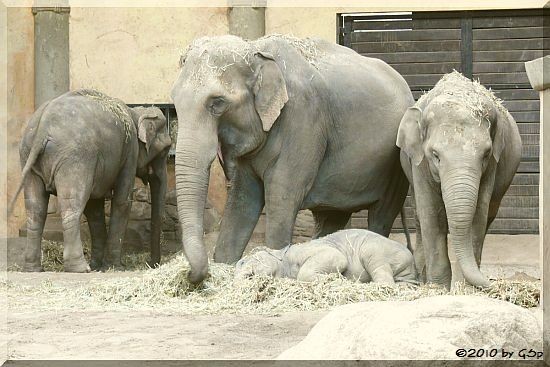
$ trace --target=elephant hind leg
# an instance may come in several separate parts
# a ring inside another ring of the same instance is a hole
[[[312,210],[315,222],[315,229],[313,237],[314,239],[322,237],[340,230],[345,228],[351,216],[351,213],[347,212],[333,210],[329,211],[318,211]]]
[[[296,279],[300,281],[311,282],[316,281],[320,275],[326,274],[337,273],[343,274],[347,271],[348,263],[346,256],[336,249],[328,247],[320,249],[320,251],[306,260],[302,265],[297,275]]]
[[[34,272],[42,271],[41,260],[41,241],[47,214],[49,195],[46,190],[43,182],[40,177],[30,171],[25,179],[24,193],[27,218],[27,234],[25,256],[25,263],[23,267],[23,271]]]
[[[397,158],[396,165],[392,171],[391,178],[386,187],[379,200],[375,202],[372,206],[368,208],[368,229],[383,236],[388,237],[390,233],[397,215],[401,212],[409,187],[409,183],[407,178],[401,168],[399,160]]]
[[[63,256],[64,268],[65,272],[89,272],[90,268],[84,257],[80,231],[81,217],[88,201],[91,192],[94,169],[77,169],[69,166],[60,168],[56,176],[56,182],[58,201],[62,219],[64,246]]]

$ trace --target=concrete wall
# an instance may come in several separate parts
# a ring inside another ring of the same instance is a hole
[[[179,57],[192,40],[202,36],[228,34],[228,8],[180,8],[71,8],[70,17],[70,89],[83,88],[95,88],[107,94],[121,99],[127,103],[172,103],[170,96],[172,85],[177,78]],[[212,172],[209,196],[217,210],[222,210],[225,204],[226,190],[221,168],[215,163]],[[173,185],[173,160],[169,165],[170,189]]]
[[[7,170],[7,200],[9,201],[13,196],[21,179],[18,149],[18,145],[27,121],[34,111],[34,23],[31,8],[7,8],[7,87],[8,91],[7,108],[8,115],[7,124],[7,152],[6,156]],[[20,195],[13,215],[8,218],[7,228],[8,236],[16,235],[19,227],[24,223],[25,217],[23,197]]]
[[[171,103],[169,93],[177,75],[179,55],[195,37],[207,35],[218,35],[228,33],[227,8],[71,8],[70,19],[70,89],[85,87],[96,88],[127,103]]]

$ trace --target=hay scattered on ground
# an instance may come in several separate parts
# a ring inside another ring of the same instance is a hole
[[[63,243],[61,242],[46,240],[42,240],[42,266],[45,272],[64,272],[63,261]],[[124,266],[124,270],[129,271],[146,270],[150,268],[147,263],[150,257],[149,252],[128,252],[123,249],[122,258],[122,263]],[[91,241],[83,241],[83,250],[86,261],[89,263],[91,259]],[[164,263],[169,262],[175,255],[163,255],[160,262]],[[13,264],[8,267],[8,271],[20,271],[21,267],[16,264]],[[161,237],[161,248],[165,243]],[[115,271],[111,269],[107,271]]]
[[[127,140],[130,136],[131,129],[134,124],[128,108],[121,100],[108,96],[98,91],[90,89],[81,89],[74,92],[80,95],[87,97],[97,102],[101,106],[103,110],[112,113],[119,119],[114,121],[118,124],[118,120],[119,120],[123,123]]]
[[[431,99],[440,95],[446,95],[452,97],[453,101],[469,109],[476,120],[483,120],[488,121],[489,111],[494,106],[502,113],[506,114],[507,110],[503,105],[501,100],[489,89],[480,84],[478,80],[471,80],[462,75],[459,71],[454,71],[443,76],[431,90],[421,96],[414,106],[420,106],[431,101]]]
[[[77,288],[70,288],[52,285],[50,281],[34,287],[17,285],[9,282],[4,284],[10,294],[17,294],[16,301],[22,293],[40,299],[38,307],[53,308],[100,309],[152,309],[160,311],[189,314],[217,314],[222,313],[275,314],[284,312],[322,310],[349,303],[369,301],[410,300],[432,296],[449,294],[445,289],[434,285],[424,285],[420,286],[404,285],[393,287],[371,283],[367,284],[349,281],[338,274],[332,274],[322,278],[318,282],[306,283],[291,279],[257,276],[237,282],[233,280],[234,267],[222,264],[210,264],[210,275],[201,286],[195,287],[189,284],[186,275],[190,267],[182,254],[158,268],[136,273],[129,277],[111,278],[92,281]],[[482,295],[510,302],[523,307],[529,308],[538,306],[540,298],[540,282],[513,281],[500,279],[493,283],[492,287],[483,291],[464,284],[457,287],[450,294],[461,294]]]

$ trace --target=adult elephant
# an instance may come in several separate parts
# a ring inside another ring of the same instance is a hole
[[[493,94],[477,82],[473,82],[456,71],[444,76],[431,91],[421,97],[414,107],[409,108],[402,118],[396,144],[403,149],[401,155],[403,167],[413,187],[420,228],[417,228],[417,244],[415,255],[418,271],[423,272],[425,262],[427,280],[450,287],[452,273],[447,250],[447,233],[454,249],[459,266],[466,280],[472,285],[484,287],[490,285],[479,269],[483,244],[488,227],[496,216],[502,198],[509,186],[520,162],[521,150],[521,139],[514,119]]]
[[[160,234],[167,180],[166,160],[171,141],[166,131],[166,120],[159,108],[129,108],[119,100],[96,91],[83,89],[66,93],[42,105],[34,114],[29,122],[20,145],[20,154],[23,179],[15,197],[24,187],[25,203],[27,214],[27,241],[24,271],[42,271],[41,260],[41,242],[50,194],[57,195],[62,219],[64,243],[63,259],[65,272],[86,272],[91,270],[84,257],[80,233],[80,215],[85,214],[89,224],[92,240],[91,269],[121,265],[121,249],[130,211],[135,175],[150,184],[152,203],[151,247],[151,265],[158,264],[160,260]],[[104,207],[105,197],[112,197],[111,214],[108,234],[106,229]]]
[[[264,206],[266,210],[266,246],[279,249],[290,242],[298,209],[311,209],[316,222],[315,238],[344,228],[353,212],[369,208],[369,229],[387,237],[408,191],[408,182],[400,166],[399,155],[395,142],[399,122],[404,111],[415,102],[406,82],[397,72],[381,60],[363,57],[350,49],[320,40],[300,39],[277,35],[250,42],[234,36],[224,36],[198,39],[192,43],[180,61],[181,71],[172,91],[172,98],[180,118],[176,156],[176,175],[177,197],[184,249],[191,266],[189,278],[192,283],[200,282],[207,274],[208,261],[203,242],[203,213],[207,190],[210,166],[219,151],[230,187],[214,256],[216,262],[234,263],[241,257]]]

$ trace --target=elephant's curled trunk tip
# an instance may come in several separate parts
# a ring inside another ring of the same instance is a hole
[[[198,285],[204,281],[208,276],[208,268],[203,268],[197,269],[191,268],[187,274],[187,278],[190,283],[194,285]]]

